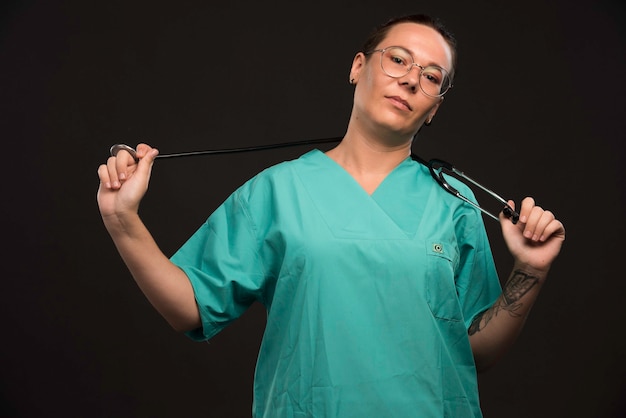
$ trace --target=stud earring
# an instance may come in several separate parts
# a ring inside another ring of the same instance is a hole
[[[352,79],[350,79],[349,83],[352,85],[356,84],[355,83],[355,81],[353,77]]]

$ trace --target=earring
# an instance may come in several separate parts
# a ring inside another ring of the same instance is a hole
[[[350,79],[349,83],[352,85],[356,84],[355,83],[355,81],[353,77],[352,79]]]
[[[429,120],[424,122],[424,125],[427,126],[431,126],[432,120],[432,118],[430,119]]]

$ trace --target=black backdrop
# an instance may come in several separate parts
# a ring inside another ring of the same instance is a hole
[[[460,65],[456,84],[430,128],[425,129],[413,148],[424,158],[442,157],[516,201],[529,193],[566,223],[568,239],[517,345],[499,366],[480,378],[485,417],[614,417],[622,411],[625,385],[624,300],[624,232],[625,31],[624,6],[617,1],[436,2],[378,1],[259,2],[42,0],[2,2],[0,26],[0,133],[5,154],[2,166],[2,283],[0,313],[2,320],[0,416],[7,417],[91,416],[112,417],[244,417],[250,414],[253,371],[264,322],[264,310],[257,305],[209,343],[194,343],[171,330],[145,300],[127,272],[102,225],[96,206],[97,166],[106,159],[111,143],[148,141],[164,153],[273,143],[342,135],[349,115],[352,89],[347,82],[352,57],[373,25],[393,15],[421,11],[441,17],[460,39]],[[248,154],[157,161],[150,189],[140,211],[164,251],[170,255],[232,190],[263,168],[306,151],[294,148]],[[494,222],[487,220],[499,269],[507,273],[510,261]]]

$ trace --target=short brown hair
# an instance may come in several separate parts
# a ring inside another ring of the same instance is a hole
[[[451,81],[454,77],[456,66],[457,46],[457,42],[454,36],[444,25],[439,19],[423,14],[412,14],[392,18],[386,22],[376,27],[370,34],[363,45],[362,51],[366,54],[372,52],[384,40],[391,28],[398,24],[405,23],[414,23],[424,25],[434,29],[446,40],[452,51],[452,67],[449,72]]]

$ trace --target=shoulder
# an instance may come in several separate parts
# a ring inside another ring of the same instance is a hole
[[[449,218],[457,230],[467,231],[482,227],[483,223],[482,215],[479,209],[463,200],[464,198],[478,205],[479,203],[472,187],[456,175],[444,170],[441,174],[438,170],[431,170],[428,162],[424,161],[420,162],[414,161],[413,169],[417,171],[416,180],[416,187],[424,188],[428,189],[429,200],[430,204],[437,206],[439,212],[449,214]]]
[[[283,181],[291,180],[294,173],[304,170],[320,168],[320,164],[323,159],[324,154],[320,151],[316,149],[308,152],[295,159],[281,162],[267,168],[260,172],[249,180],[242,186],[246,189],[253,190],[258,187],[269,184],[274,184]]]
[[[324,154],[318,150],[312,150],[295,159],[281,162],[271,166],[263,170],[247,181],[234,192],[231,198],[251,203],[255,202],[259,204],[275,199],[277,194],[282,194],[287,193],[299,188],[299,173],[307,170],[311,170],[315,171],[319,167],[319,163]]]

